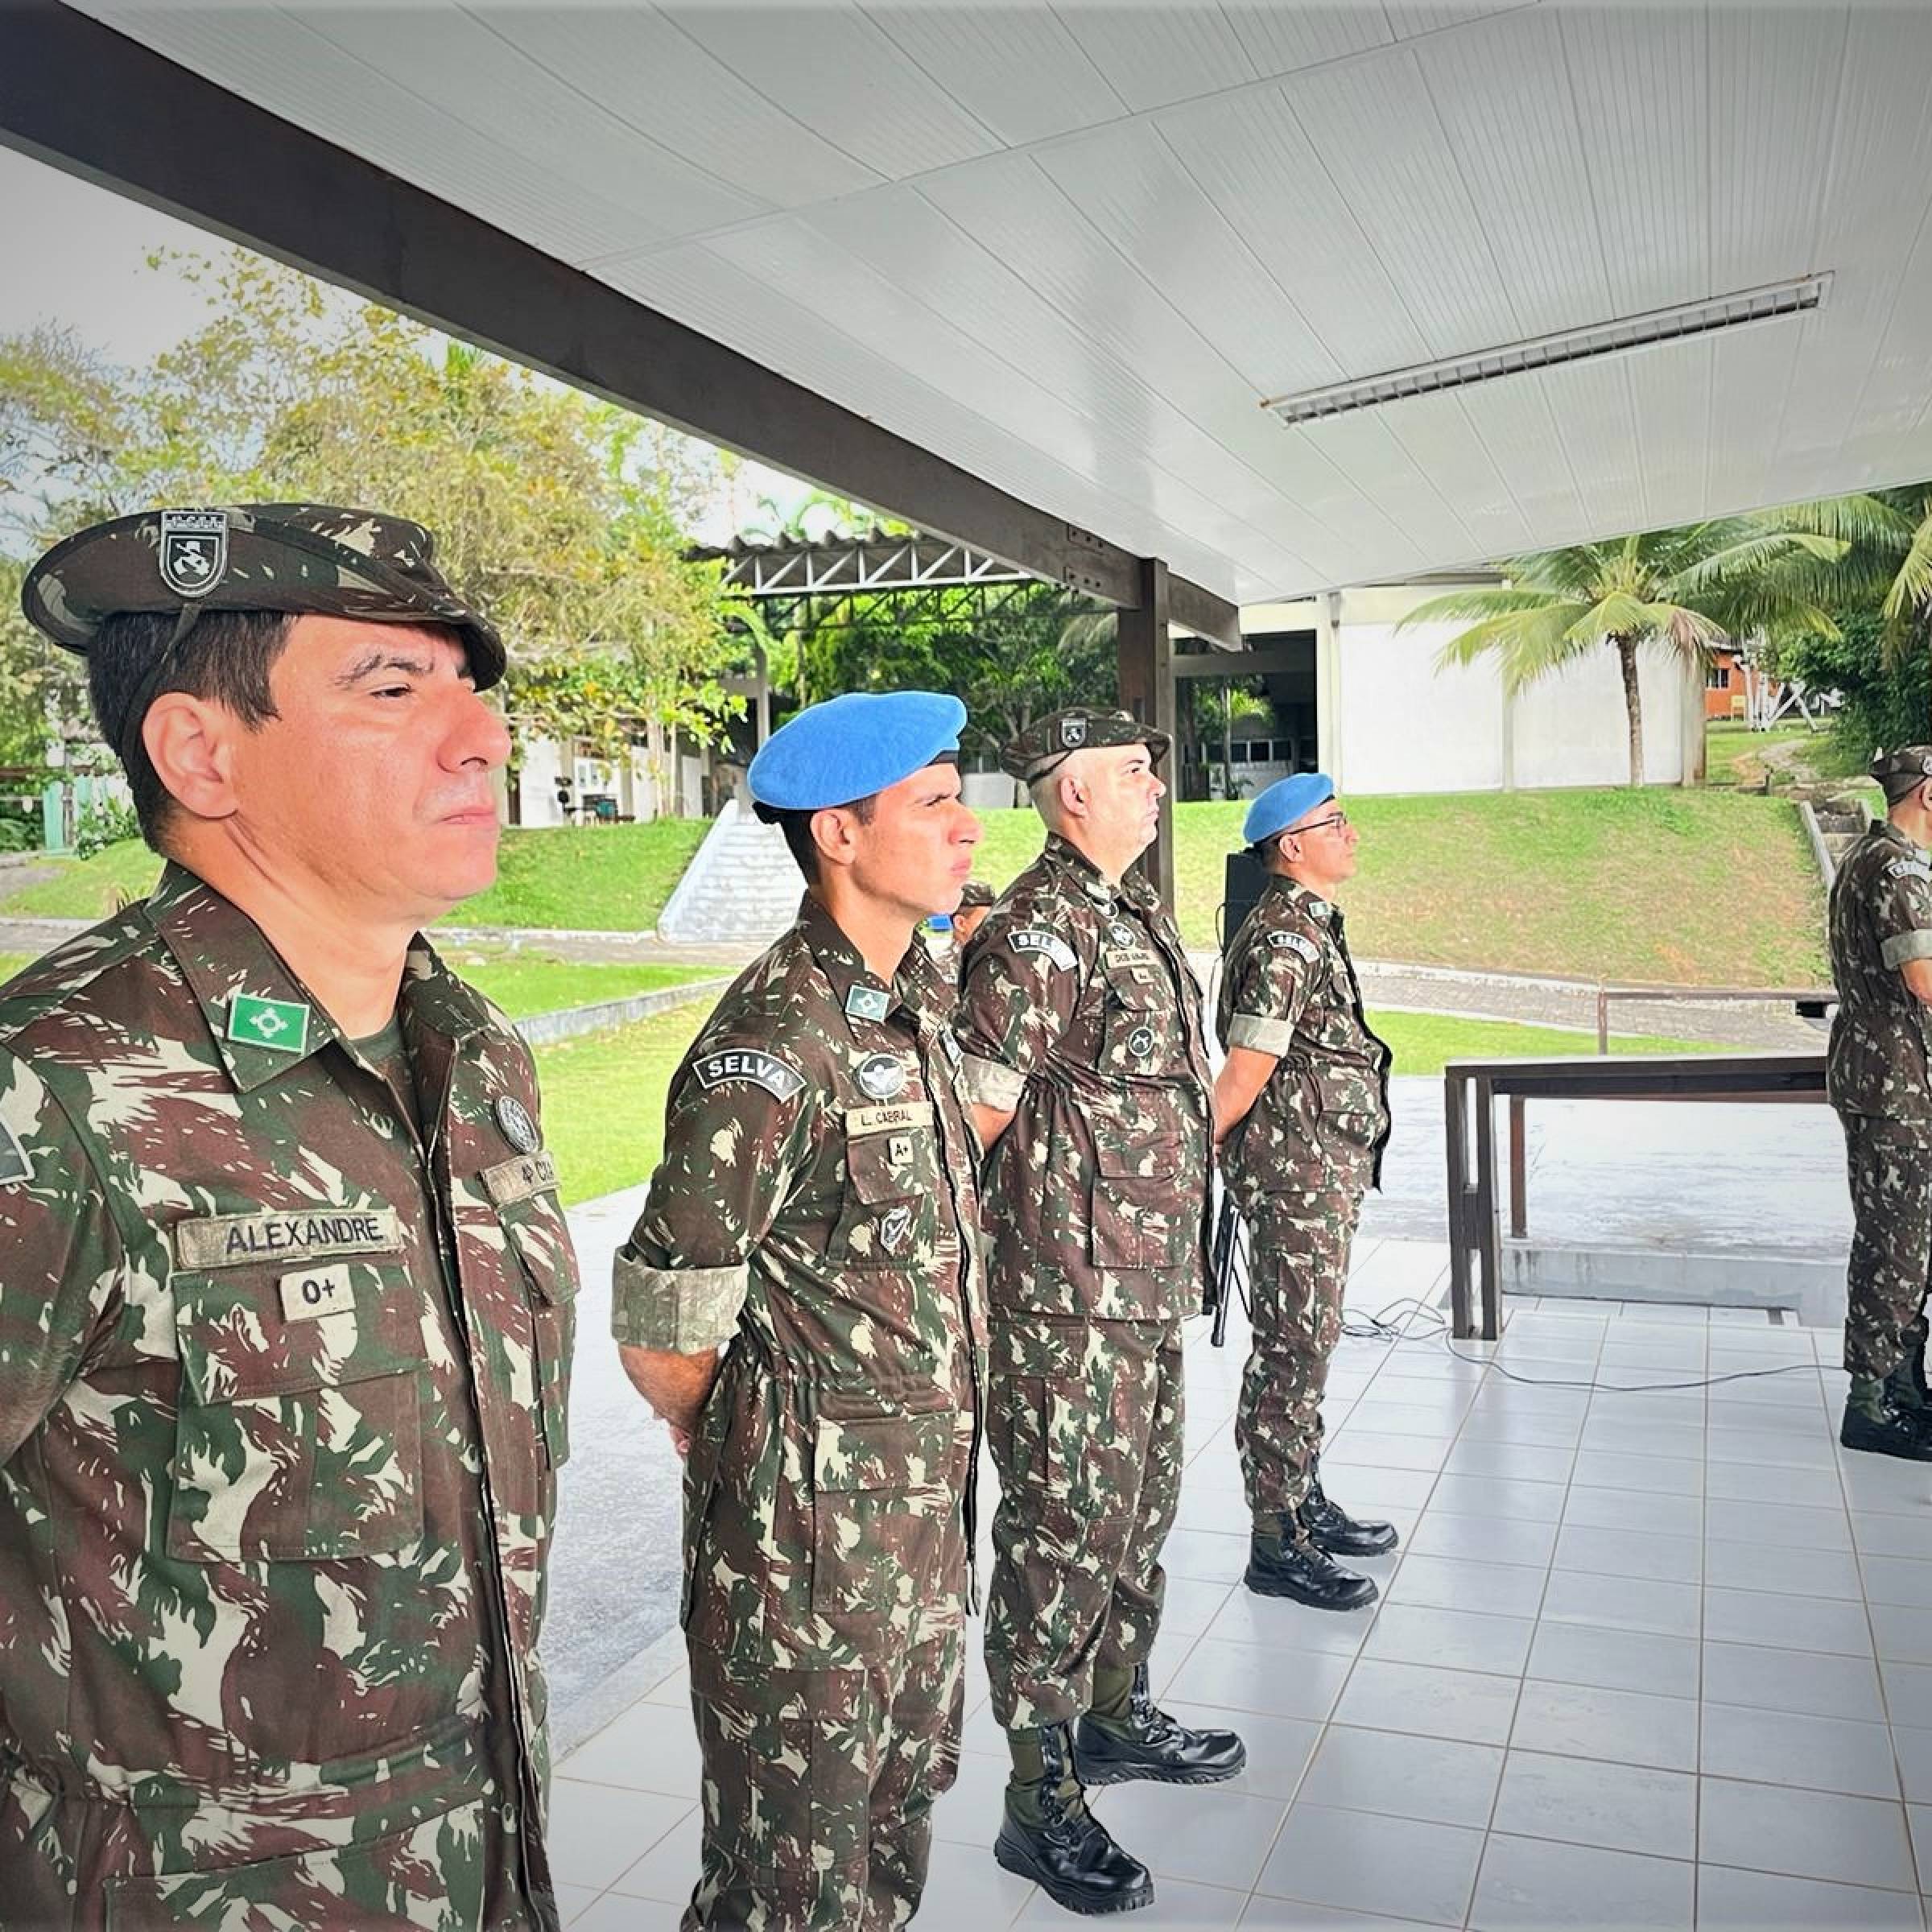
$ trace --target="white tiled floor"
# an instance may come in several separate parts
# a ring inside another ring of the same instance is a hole
[[[1343,1617],[1252,1596],[1241,1585],[1245,1528],[1231,1426],[1241,1350],[1191,1339],[1187,1480],[1168,1554],[1170,1608],[1154,1663],[1157,1689],[1177,1715],[1242,1729],[1251,1757],[1241,1780],[1204,1790],[1131,1785],[1099,1794],[1095,1808],[1157,1873],[1157,1905],[1130,1922],[1146,1928],[1620,1927],[1923,1926],[1932,1872],[1932,1469],[1838,1450],[1838,1336],[1701,1310],[1551,1302],[1513,1307],[1499,1345],[1344,1340],[1331,1379],[1324,1478],[1339,1501],[1397,1522],[1402,1550],[1369,1567],[1385,1586],[1378,1612]],[[584,1932],[672,1926],[696,1873],[696,1751],[675,1674],[564,1761],[555,1788],[555,1853],[569,1925]],[[971,1932],[1071,1922],[990,1859],[1005,1761],[974,1657],[960,1780],[938,1806],[925,1932]],[[1357,1253],[1351,1309],[1439,1290],[1443,1256],[1423,1245],[1381,1242]],[[1706,1389],[1655,1388],[1721,1373],[1748,1377]]]

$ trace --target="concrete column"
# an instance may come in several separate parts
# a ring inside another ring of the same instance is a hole
[[[1144,559],[1140,562],[1141,599],[1138,609],[1121,609],[1117,619],[1117,671],[1118,703],[1147,724],[1168,734],[1171,741],[1177,735],[1178,709],[1170,626],[1169,572],[1164,561]],[[1171,793],[1155,841],[1137,862],[1172,911],[1175,903],[1172,815],[1179,790],[1174,765],[1178,746],[1162,768]]]

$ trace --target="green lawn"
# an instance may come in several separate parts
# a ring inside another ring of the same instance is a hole
[[[464,925],[629,931],[654,925],[671,891],[709,828],[704,820],[663,819],[641,825],[506,830],[502,839],[497,885],[456,909],[451,922]],[[0,902],[0,915],[101,918],[119,900],[147,894],[158,877],[160,864],[139,840],[119,844],[87,861],[49,859],[62,868],[59,876],[24,887]]]
[[[546,1143],[558,1161],[562,1197],[567,1205],[647,1180],[661,1151],[665,1096],[671,1075],[710,1009],[708,1002],[694,1001],[626,1027],[581,1036],[538,1049],[535,1055],[542,1088]]]
[[[1792,803],[1734,791],[1647,788],[1377,798],[1348,801],[1363,831],[1360,873],[1344,896],[1353,946],[1364,957],[1573,976],[1719,985],[1811,985],[1825,977],[1822,891]],[[508,832],[500,883],[454,915],[464,924],[627,929],[653,923],[705,829],[698,821],[662,821],[648,825]],[[1243,803],[1183,804],[1175,818],[1180,922],[1191,944],[1213,944],[1227,852],[1239,842]],[[0,912],[101,915],[114,893],[145,890],[155,862],[140,847],[121,846],[0,902]],[[1002,886],[1038,852],[1042,834],[1030,810],[988,811],[977,871]]]
[[[558,1160],[564,1202],[572,1203],[648,1180],[661,1152],[664,1102],[671,1075],[710,1009],[710,1002],[696,1001],[635,1025],[583,1037],[537,1051],[547,1142]],[[1371,1024],[1394,1051],[1397,1073],[1437,1075],[1447,1059],[1591,1054],[1596,1047],[1593,1034],[1416,1013],[1371,1012]],[[1618,1052],[1715,1051],[1721,1049],[1648,1036],[1612,1041]]]
[[[0,952],[0,985],[10,980],[31,963],[34,956],[29,954]]]
[[[1801,720],[1795,723],[1781,724],[1761,733],[1733,721],[1714,721],[1707,725],[1706,749],[1707,781],[1712,785],[1755,785],[1761,779],[1763,754],[1768,750],[1792,744],[1823,745],[1827,733],[1814,733]]]
[[[1651,788],[1367,798],[1345,801],[1362,832],[1360,872],[1343,895],[1352,947],[1363,957],[1578,977],[1722,985],[1809,985],[1828,977],[1823,937],[1823,892],[1793,804],[1729,791]],[[1227,851],[1238,844],[1245,803],[1185,803],[1176,812],[1176,864],[1180,923],[1191,944],[1214,944]],[[978,872],[1002,886],[1039,849],[1039,823],[1029,811],[988,811]]]
[[[716,978],[729,970],[715,965],[572,962],[530,954],[454,950],[441,948],[445,961],[464,978],[478,987],[512,1019],[569,1008],[621,999],[700,980]]]

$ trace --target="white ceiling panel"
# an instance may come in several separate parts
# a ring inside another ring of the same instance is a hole
[[[1364,0],[1345,5],[1246,3],[1246,0],[1223,0],[1222,10],[1246,52],[1256,72],[1265,76],[1285,74],[1388,43],[1394,37],[1382,7]]]
[[[1257,403],[1276,386],[1292,390],[1334,382],[1347,372],[1301,316],[1290,292],[1264,268],[1245,239],[1214,209],[1203,210],[1199,188],[1152,123],[1137,122],[1044,150],[1038,159],[1048,175],[1125,260],[1158,287],[1245,378]]]
[[[1547,541],[1587,534],[1591,528],[1550,402],[1540,378],[1525,375],[1505,378],[1463,391],[1460,398],[1474,427],[1522,512],[1521,526],[1507,543],[1491,548],[1513,553],[1539,547]],[[1388,412],[1399,429],[1412,405],[1406,403]],[[1436,473],[1453,477],[1453,470]]]
[[[1707,9],[1664,6],[1640,9],[1585,6],[1560,10],[1575,119],[1590,171],[1600,239],[1616,313],[1634,313],[1714,295],[1710,269],[1707,40]]]
[[[648,5],[559,8],[537,4],[497,5],[485,2],[470,9],[530,62],[666,149],[770,206],[794,206],[852,192],[877,182],[881,176],[750,87],[672,22]]]
[[[629,203],[605,188],[589,187],[520,155],[490,133],[479,133],[412,94],[400,79],[343,51],[290,13],[207,6],[119,6],[110,2],[91,10],[109,24],[200,72],[215,76],[255,103],[300,126],[323,131],[337,144],[572,263],[619,248],[635,248],[672,232],[646,201]]]
[[[372,9],[340,6],[316,10],[304,15],[310,30],[469,131],[473,143],[489,146],[541,169],[546,179],[571,182],[581,192],[648,208],[655,224],[667,235],[708,230],[762,213],[771,204],[714,176],[657,142],[646,119],[634,125],[548,71],[515,43],[448,0],[436,5],[414,0],[410,6]]]
[[[1078,526],[1221,591],[1256,601],[1932,471],[1932,9],[1869,0],[1537,0],[1515,6],[1356,0],[689,0],[662,6],[611,0],[89,0],[84,8],[172,59]],[[1517,377],[1286,428],[1260,400],[1820,269],[1835,278],[1825,308],[1803,320]]]
[[[1514,326],[1526,336],[1600,320],[1612,312],[1612,299],[1583,146],[1572,107],[1567,59],[1558,21],[1548,10],[1535,9],[1484,21],[1463,31],[1437,35],[1418,44],[1414,53],[1504,284],[1509,288]]]
[[[976,119],[855,6],[844,0],[820,0],[800,6],[719,4],[667,6],[665,14],[749,86],[857,161],[890,179],[902,178],[989,152],[1002,145],[990,130]]]
[[[1849,21],[1841,10],[1819,13],[1794,6],[1773,12],[1719,7],[1708,19],[1710,221],[1713,292],[1754,286],[1809,271],[1819,265],[1810,256],[1833,147]]]
[[[1009,146],[1022,145],[1116,118],[1128,110],[1125,104],[1050,7],[1035,6],[972,13],[936,3],[906,4],[868,4],[865,11],[887,36],[979,122]]]
[[[1141,110],[1236,87],[1258,77],[1257,69],[1233,24],[1219,6],[1212,4],[1115,6],[1101,0],[1064,0],[1056,10],[1096,68],[1132,109]]]
[[[1162,135],[1208,200],[1248,246],[1340,366],[1356,377],[1425,361],[1430,351],[1358,221],[1280,89],[1269,87],[1164,112],[1155,119]],[[1259,372],[1260,386],[1268,394],[1289,394],[1298,384],[1283,358]]]
[[[1443,356],[1520,336],[1510,296],[1410,48],[1398,46],[1382,53],[1286,79],[1282,90],[1364,230],[1368,244],[1401,295],[1433,354]]]

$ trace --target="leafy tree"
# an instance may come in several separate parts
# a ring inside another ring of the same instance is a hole
[[[438,534],[440,560],[454,581],[489,609],[511,648],[504,701],[514,739],[588,740],[597,755],[615,758],[649,725],[713,737],[737,704],[720,683],[737,649],[718,619],[716,568],[687,561],[682,530],[714,481],[708,459],[687,440],[378,308],[332,295],[309,279],[239,250],[213,262],[171,256],[164,265],[208,290],[209,318],[199,331],[139,370],[117,369],[89,354],[72,334],[45,332],[0,342],[0,536],[8,548],[23,551],[90,520],[168,502],[296,500],[364,503],[421,521]]]
[[[1816,600],[1814,570],[1844,557],[1846,542],[1769,514],[1733,518],[1502,559],[1495,566],[1509,581],[1503,586],[1470,586],[1427,601],[1402,620],[1404,625],[1469,619],[1469,626],[1442,647],[1439,664],[1467,663],[1489,655],[1499,660],[1505,688],[1513,694],[1597,650],[1609,649],[1617,658],[1627,714],[1629,782],[1643,782],[1642,718],[1638,679],[1639,651],[1660,646],[1701,667],[1716,644],[1729,638],[1838,634],[1831,617]]]

